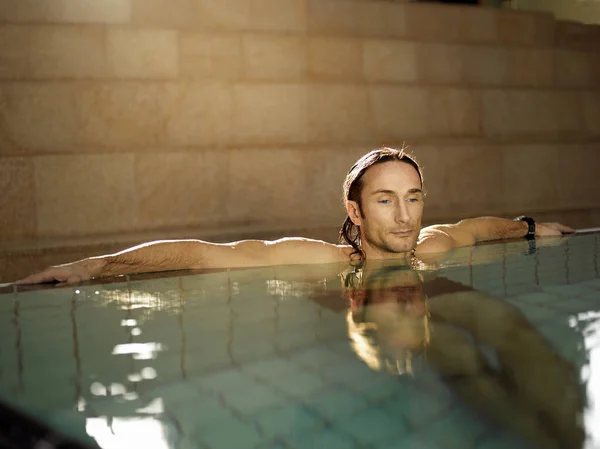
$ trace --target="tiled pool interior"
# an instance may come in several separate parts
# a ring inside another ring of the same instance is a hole
[[[0,393],[1,401],[83,444],[105,448],[204,448],[219,449],[304,448],[451,449],[533,448],[538,446],[462,401],[423,357],[416,359],[413,375],[396,375],[369,368],[350,345],[345,311],[314,300],[315,296],[343,304],[339,277],[324,275],[318,280],[302,279],[300,268],[274,268],[124,278],[84,286],[4,288],[0,295]],[[539,241],[534,249],[526,242],[486,245],[458,250],[434,275],[467,285],[521,311],[563,360],[573,365],[576,387],[586,401],[581,420],[588,436],[585,448],[599,447],[600,415],[596,404],[600,397],[600,234],[590,233],[557,240]],[[544,366],[550,376],[553,366]]]

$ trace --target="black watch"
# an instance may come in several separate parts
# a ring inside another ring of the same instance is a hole
[[[535,221],[532,217],[526,216],[519,216],[514,219],[514,221],[523,221],[527,223],[528,225],[528,231],[526,235],[523,237],[529,240],[535,239]]]

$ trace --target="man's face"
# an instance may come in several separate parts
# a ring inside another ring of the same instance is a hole
[[[417,170],[406,162],[390,161],[371,166],[362,177],[361,208],[356,202],[350,201],[347,205],[349,215],[353,222],[361,227],[361,236],[362,248],[368,258],[386,258],[410,251],[415,247],[419,235],[424,205],[420,179]]]

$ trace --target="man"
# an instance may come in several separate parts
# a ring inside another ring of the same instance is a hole
[[[424,201],[424,187],[421,167],[413,158],[402,150],[380,148],[365,155],[351,168],[344,183],[345,206],[348,215],[340,233],[340,245],[302,238],[286,238],[274,241],[248,240],[223,244],[218,244],[196,240],[178,240],[150,242],[114,254],[89,258],[67,264],[52,267],[16,282],[18,285],[56,281],[74,283],[93,278],[135,273],[191,269],[265,266],[276,265],[348,262],[356,264],[367,259],[402,259],[408,263],[415,257],[423,259],[426,255],[446,252],[454,247],[467,246],[481,241],[529,236],[551,236],[574,231],[570,228],[556,223],[536,224],[529,217],[516,221],[488,217],[464,220],[453,225],[436,225],[421,229]]]

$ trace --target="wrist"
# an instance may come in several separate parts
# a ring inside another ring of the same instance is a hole
[[[88,258],[74,263],[74,265],[78,265],[80,267],[91,277],[102,277],[104,269],[106,265],[106,260],[100,257],[96,258],[92,257],[93,258]]]
[[[530,240],[535,238],[536,234],[536,227],[535,220],[528,216],[523,216],[515,217],[514,221],[522,224],[524,231],[522,237]]]

